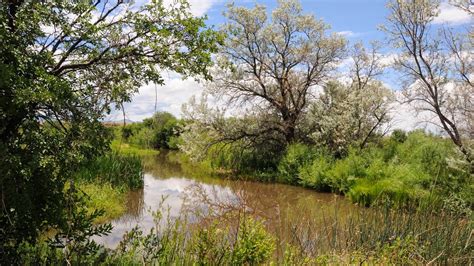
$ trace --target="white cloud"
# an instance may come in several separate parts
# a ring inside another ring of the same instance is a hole
[[[411,131],[417,129],[423,129],[430,132],[437,134],[442,134],[440,127],[436,126],[437,122],[437,117],[431,113],[427,111],[417,111],[414,105],[406,102],[406,99],[403,95],[401,91],[395,91],[395,94],[397,101],[393,103],[391,108],[392,124],[392,129],[401,129],[407,131]]]
[[[349,38],[356,37],[362,35],[361,33],[357,33],[352,31],[340,31],[336,33],[344,37]]]
[[[191,8],[191,13],[197,16],[201,16],[205,14],[207,11],[211,9],[213,5],[220,1],[221,0],[189,0],[189,1]]]
[[[473,19],[471,15],[465,11],[450,4],[446,2],[442,2],[440,5],[439,12],[438,16],[433,20],[433,24],[443,24],[445,23],[454,25],[458,25],[462,24],[471,23]]]
[[[393,64],[398,57],[399,55],[395,53],[387,53],[389,54],[385,54],[381,55],[380,60],[380,62],[382,65],[387,67]]]
[[[127,119],[134,121],[140,121],[152,115],[155,111],[155,104],[156,106],[156,111],[167,111],[178,117],[181,115],[181,108],[182,104],[187,102],[194,95],[201,96],[203,89],[203,84],[198,82],[193,79],[187,79],[183,80],[178,74],[175,73],[163,74],[165,84],[163,86],[151,84],[146,85],[141,87],[138,92],[133,98],[131,102],[124,104],[124,107]],[[115,111],[104,120],[108,121],[117,121],[123,119],[122,111]]]
[[[201,16],[205,14],[208,10],[212,8],[213,5],[223,0],[187,0],[190,5],[190,10],[193,15],[197,16]],[[139,6],[150,2],[150,0],[139,0],[135,2],[135,6]],[[176,1],[174,0],[164,0],[164,6],[168,6],[174,3]]]

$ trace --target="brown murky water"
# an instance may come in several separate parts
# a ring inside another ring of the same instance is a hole
[[[313,225],[315,219],[324,220],[329,216],[339,215],[343,217],[357,207],[341,196],[327,193],[320,193],[304,188],[280,184],[272,184],[233,180],[211,177],[188,164],[181,163],[175,154],[164,152],[157,156],[144,159],[145,171],[144,188],[138,191],[131,192],[128,198],[127,213],[112,222],[114,229],[110,235],[96,239],[99,242],[110,248],[115,248],[126,232],[137,226],[146,232],[155,225],[153,213],[159,208],[165,206],[171,218],[179,216],[184,209],[208,214],[210,210],[216,210],[227,211],[233,209],[239,209],[264,220],[267,227],[278,237],[284,238],[290,234],[294,224],[302,224],[310,220]]]

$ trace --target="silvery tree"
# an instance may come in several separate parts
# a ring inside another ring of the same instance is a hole
[[[349,52],[349,71],[345,81],[333,81],[323,85],[323,90],[317,100],[312,103],[310,111],[307,116],[307,122],[310,126],[311,136],[315,142],[326,146],[333,152],[340,155],[345,153],[350,146],[357,146],[363,149],[367,144],[377,133],[382,134],[386,133],[391,120],[390,114],[393,101],[393,92],[377,79],[384,72],[383,56],[380,52],[380,43],[373,43],[370,48],[364,47],[362,43],[356,43]]]
[[[284,145],[298,140],[300,136],[298,125],[308,107],[310,100],[315,96],[314,92],[317,85],[321,85],[330,78],[331,74],[344,54],[345,46],[345,41],[340,35],[328,33],[329,26],[321,20],[317,19],[312,15],[303,15],[301,5],[296,0],[278,1],[279,5],[272,13],[271,18],[268,17],[265,7],[258,5],[251,9],[230,5],[225,15],[228,20],[222,28],[227,37],[224,43],[220,48],[217,58],[218,65],[213,74],[213,82],[208,86],[208,91],[212,96],[225,101],[226,105],[237,109],[242,108],[247,114],[251,113],[252,120],[258,120],[258,126],[251,126],[247,123],[239,129],[234,130],[235,138],[244,138],[260,135],[266,135],[270,138],[277,139]]]
[[[439,14],[439,1],[433,0],[393,0],[388,4],[390,15],[384,29],[390,36],[392,42],[399,51],[399,55],[395,62],[395,67],[402,73],[405,80],[404,93],[409,103],[413,103],[418,111],[431,113],[434,118],[430,122],[442,128],[452,141],[459,149],[468,161],[472,163],[473,157],[471,145],[473,135],[474,91],[473,80],[473,49],[472,34],[456,33],[451,29],[442,26],[437,32],[433,30],[432,20]]]

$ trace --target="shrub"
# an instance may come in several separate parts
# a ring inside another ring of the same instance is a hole
[[[369,206],[375,203],[380,204],[384,204],[388,203],[393,205],[402,206],[409,204],[415,204],[428,196],[429,192],[425,189],[429,183],[430,177],[426,174],[409,165],[396,165],[384,163],[380,160],[371,163],[366,172],[367,178],[358,180],[355,184],[347,193],[351,200],[364,205]]]
[[[232,254],[232,264],[237,265],[255,265],[262,264],[269,259],[275,247],[273,238],[264,228],[261,222],[255,220],[249,217],[241,219],[236,240]]]
[[[278,178],[280,181],[292,184],[296,184],[298,181],[298,175],[301,168],[311,164],[314,155],[314,151],[308,146],[300,143],[296,143],[288,146],[283,156],[278,165]]]
[[[392,140],[399,143],[404,143],[406,141],[407,137],[407,135],[405,131],[398,129],[397,129],[393,131],[390,138]]]
[[[346,158],[336,161],[332,168],[328,173],[329,179],[329,185],[334,192],[342,193],[345,194],[355,183],[357,179],[365,177],[366,173],[365,171],[367,164],[366,159],[358,154],[356,150],[351,149],[348,156]]]
[[[228,170],[232,170],[236,173],[240,174],[240,176],[251,176],[257,179],[263,176],[268,179],[269,174],[273,174],[280,158],[279,152],[273,146],[258,146],[250,148],[242,142],[235,142],[230,144],[216,144],[210,148],[207,154],[206,160],[214,169],[218,169],[222,168]]]
[[[301,167],[298,175],[299,181],[297,182],[303,186],[312,188],[318,191],[322,191],[326,192],[330,191],[330,178],[329,171],[332,165],[332,161],[329,156],[326,156],[321,154],[314,159],[312,163]]]

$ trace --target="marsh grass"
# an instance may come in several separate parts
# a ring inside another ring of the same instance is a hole
[[[205,265],[257,265],[261,264],[288,265],[328,264],[333,265],[362,264],[368,265],[379,264],[446,264],[467,265],[473,260],[472,225],[468,220],[448,214],[420,212],[409,212],[382,207],[373,209],[361,209],[343,217],[329,213],[290,225],[291,237],[284,240],[276,236],[261,218],[250,215],[243,210],[238,210],[232,214],[226,211],[225,217],[215,217],[190,223],[186,215],[171,219],[165,212],[156,212],[156,226],[150,233],[145,234],[137,228],[126,234],[118,249],[109,254],[107,264],[123,263],[134,265],[143,264],[157,264],[164,265],[175,264],[186,265],[190,264]]]
[[[288,244],[297,248],[303,257],[318,258],[328,256],[340,263],[351,263],[367,261],[375,263],[395,263],[426,264],[430,262],[457,264],[469,263],[473,259],[472,230],[472,222],[464,217],[445,213],[421,211],[409,212],[401,209],[395,210],[387,206],[368,209],[362,209],[343,217],[329,214],[314,218],[308,221],[303,221],[291,228],[292,236]]]
[[[108,183],[117,188],[131,189],[135,189],[143,187],[143,171],[140,157],[133,155],[125,155],[113,152],[103,156],[99,157],[83,165],[76,174],[76,178],[87,182],[98,183]]]
[[[104,210],[104,214],[96,219],[95,223],[103,223],[119,217],[126,212],[127,198],[127,194],[130,190],[134,190],[142,188],[144,184],[143,168],[140,157],[133,155],[126,155],[113,152],[92,160],[86,163],[77,171],[75,176],[78,186],[86,195],[86,204],[89,211],[100,210]]]
[[[463,218],[446,213],[430,213],[425,211],[411,212],[404,210],[395,210],[388,207],[362,208],[347,215],[339,216],[336,210],[290,224],[291,238],[281,239],[267,225],[265,220],[241,209],[231,213],[225,211],[225,217],[214,216],[210,219],[190,219],[188,212],[183,212],[177,217],[170,217],[169,207],[163,206],[154,213],[155,227],[146,233],[137,227],[125,234],[119,246],[114,250],[101,249],[100,253],[87,255],[90,265],[356,265],[416,265],[427,264],[468,265],[473,261],[472,222]],[[47,247],[45,254],[58,257],[48,261],[61,261],[61,254],[54,251],[52,247]],[[26,254],[30,259],[38,254]],[[217,214],[219,210],[212,210]]]

